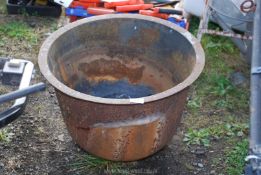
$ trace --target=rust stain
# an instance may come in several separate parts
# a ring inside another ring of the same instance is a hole
[[[102,58],[89,63],[80,63],[78,69],[81,71],[86,75],[86,78],[92,81],[109,80],[113,81],[116,80],[126,78],[132,83],[135,83],[139,81],[142,77],[143,72],[145,68],[145,66],[133,67],[134,68],[129,67],[117,60],[107,60]]]
[[[112,105],[98,104],[90,102],[73,99],[69,96],[61,93],[60,91],[56,91],[57,96],[66,125],[74,141],[87,151],[93,154],[110,160],[119,161],[130,161],[144,158],[160,150],[170,141],[180,122],[180,120],[188,90],[186,89],[180,93],[170,97],[157,101],[151,103],[147,103],[143,105]]]
[[[59,66],[60,74],[64,82],[68,82],[68,78],[69,79],[67,75],[67,73],[64,68],[64,65],[60,60],[58,64],[59,64]]]

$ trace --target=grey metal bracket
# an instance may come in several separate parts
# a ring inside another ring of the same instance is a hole
[[[252,168],[254,171],[258,171],[256,170],[260,171],[261,169],[261,157],[253,154],[252,155],[248,155],[245,159],[245,161],[250,162],[251,162]]]
[[[251,70],[251,74],[261,74],[261,66],[259,67],[253,67]]]

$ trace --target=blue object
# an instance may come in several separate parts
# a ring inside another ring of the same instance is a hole
[[[81,80],[77,85],[76,83],[75,90],[76,90],[80,92],[94,96],[105,98],[125,99],[132,98],[136,98],[149,96],[155,94],[155,90],[151,87],[147,85],[143,84],[132,84],[127,81],[128,80],[110,81],[102,81],[98,83],[94,84],[92,84],[89,82],[85,80]]]
[[[185,20],[177,20],[177,19],[173,17],[169,17],[167,20],[185,29],[186,29],[186,24]]]
[[[83,7],[79,6],[78,7],[72,8],[66,8],[65,12],[67,16],[71,16],[84,17],[90,17],[94,15],[88,14],[87,9],[86,11]]]

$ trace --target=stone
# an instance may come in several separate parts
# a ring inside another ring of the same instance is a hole
[[[205,166],[201,163],[199,163],[196,165],[200,168],[203,168]]]
[[[205,155],[206,151],[205,149],[201,148],[197,148],[191,152],[194,153],[196,155]]]
[[[231,73],[229,78],[232,84],[236,87],[246,87],[248,83],[248,81],[246,77],[245,77],[243,73],[239,72],[235,72]]]
[[[28,24],[30,27],[35,28],[36,27],[36,23],[34,22],[28,22]]]
[[[62,134],[58,136],[58,140],[63,142],[64,140],[64,134]]]
[[[211,170],[210,173],[212,175],[216,174],[216,171],[215,170]]]

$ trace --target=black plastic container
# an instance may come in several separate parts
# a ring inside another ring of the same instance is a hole
[[[53,3],[49,2],[48,3],[46,6],[32,5],[19,5],[17,4],[17,0],[7,0],[6,5],[7,3],[7,8],[8,14],[21,14],[25,13],[31,15],[41,16],[58,17],[61,15],[62,10],[60,5],[57,5]]]

